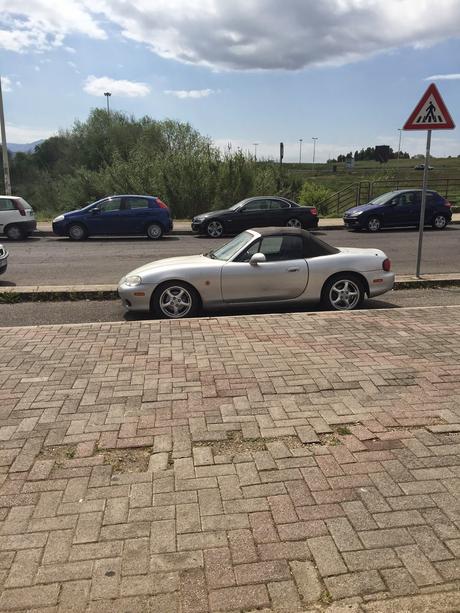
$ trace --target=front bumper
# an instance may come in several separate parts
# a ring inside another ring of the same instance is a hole
[[[356,217],[344,217],[343,219],[345,227],[350,228],[358,228],[362,227],[362,222],[361,224],[360,216]]]
[[[0,248],[0,274],[2,274],[6,272],[8,263],[8,253],[4,248]]]
[[[206,232],[205,231],[205,220],[198,221],[192,220],[191,227],[193,232],[202,233]]]
[[[134,287],[126,285],[122,280],[118,287],[118,294],[124,307],[125,308],[130,311],[137,311],[146,312],[150,311],[150,302],[154,287],[152,286],[142,284]]]
[[[53,233],[59,236],[63,236],[67,235],[67,224],[64,219],[63,221],[58,222],[54,222],[52,223],[52,227]]]

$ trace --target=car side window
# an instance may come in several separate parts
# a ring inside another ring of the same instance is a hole
[[[235,261],[240,262],[249,262],[249,261],[254,254],[259,252],[260,242],[260,240],[257,240],[249,246]]]
[[[279,261],[295,259],[301,259],[303,256],[303,242],[301,238],[302,237],[285,235],[286,236],[277,236],[263,237],[261,245],[260,252],[264,254],[267,261]]]
[[[149,200],[146,198],[129,197],[124,199],[124,208],[128,210],[146,209],[149,208]]]
[[[268,202],[266,201],[260,200],[256,200],[245,205],[242,210],[244,214],[245,213],[268,209]]]
[[[103,203],[99,206],[99,209],[103,212],[107,212],[116,211],[120,210],[121,206],[121,198],[114,198],[112,199],[107,201]]]
[[[0,199],[0,211],[5,211],[16,210],[13,201],[9,199]]]
[[[288,203],[280,200],[270,200],[269,203],[269,209],[272,210],[278,210],[290,208]]]

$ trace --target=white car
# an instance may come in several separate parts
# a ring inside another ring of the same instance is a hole
[[[384,252],[378,249],[336,248],[320,240],[310,233],[299,228],[282,227],[254,229],[243,232],[224,245],[203,255],[176,257],[152,262],[132,271],[120,281],[118,292],[126,309],[134,311],[151,311],[157,316],[175,319],[194,315],[202,309],[241,305],[308,303],[321,300],[325,308],[336,310],[351,310],[359,307],[366,296],[372,298],[392,290],[395,276],[391,271],[391,263]]]
[[[7,271],[7,267],[8,257],[8,253],[7,251],[1,243],[0,245],[0,275]]]
[[[18,240],[31,235],[36,229],[36,223],[35,214],[31,206],[23,198],[15,196],[0,196],[0,233],[4,234],[11,240]]]

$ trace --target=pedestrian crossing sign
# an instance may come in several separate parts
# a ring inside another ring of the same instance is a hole
[[[431,84],[426,91],[403,127],[404,130],[426,130],[449,129],[454,129],[455,125],[443,100],[435,84]]]

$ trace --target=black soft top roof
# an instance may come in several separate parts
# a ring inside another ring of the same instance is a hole
[[[339,249],[336,248],[321,240],[306,230],[298,228],[286,227],[264,227],[262,228],[252,228],[250,229],[264,237],[269,236],[298,236],[302,238],[304,245],[304,251],[305,257],[315,257],[339,253]]]

